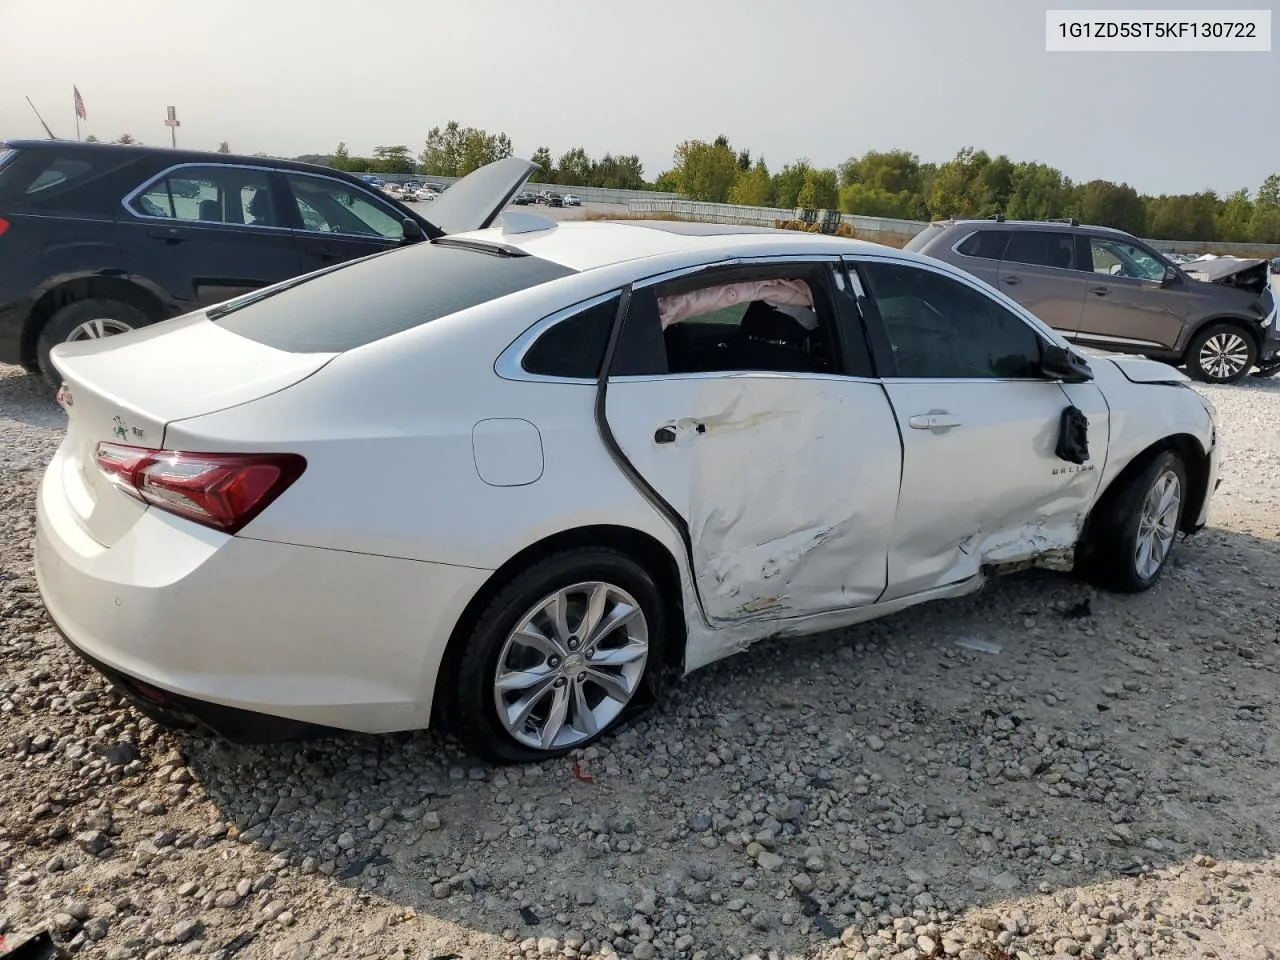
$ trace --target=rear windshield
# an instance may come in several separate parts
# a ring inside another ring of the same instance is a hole
[[[939,224],[931,224],[923,229],[910,241],[905,245],[904,249],[908,251],[919,251],[936,236],[944,230],[943,226]]]
[[[209,316],[228,330],[273,348],[298,353],[347,351],[436,319],[576,272],[570,268],[532,256],[510,256],[436,243],[420,243],[410,248],[384,253],[285,285],[265,294],[250,294],[210,310]]]

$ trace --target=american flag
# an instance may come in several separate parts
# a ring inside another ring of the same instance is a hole
[[[75,110],[76,114],[79,119],[87,119],[87,116],[83,99],[78,89],[73,84]]]

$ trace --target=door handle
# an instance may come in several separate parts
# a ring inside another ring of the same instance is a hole
[[[1103,286],[1095,286],[1089,288],[1090,292],[1098,296],[1105,296],[1109,294],[1109,287]]]
[[[168,245],[175,245],[187,241],[187,237],[179,235],[175,231],[169,230],[155,230],[147,232],[149,237],[165,241]]]
[[[961,420],[944,411],[939,411],[926,414],[914,415],[909,418],[908,422],[911,429],[928,430],[942,430],[957,427],[963,425]]]
[[[1011,285],[1016,285],[1020,282],[1020,278],[1016,275],[1011,275],[1000,278],[1005,283]]]
[[[326,244],[314,243],[308,243],[303,246],[304,252],[326,259],[333,259],[339,254],[330,246]]]

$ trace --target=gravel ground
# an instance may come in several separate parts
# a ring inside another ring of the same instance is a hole
[[[1220,409],[1227,457],[1210,529],[1180,547],[1160,586],[1138,597],[1098,594],[1067,577],[1035,573],[1004,578],[981,594],[805,641],[766,643],[680,683],[667,702],[574,760],[511,770],[479,766],[434,732],[249,749],[164,733],[132,712],[61,646],[38,603],[29,550],[37,472],[57,443],[63,415],[36,380],[0,366],[0,854],[0,937],[51,929],[70,950],[89,958],[419,958],[543,956],[908,958],[1153,957],[1272,958],[1280,947],[1280,725],[1274,701],[1280,654],[1280,380],[1206,390]],[[965,648],[973,640],[999,645],[998,653]]]

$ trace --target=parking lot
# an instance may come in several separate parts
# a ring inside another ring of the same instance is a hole
[[[165,734],[131,711],[60,643],[43,612],[31,572],[30,541],[39,471],[59,441],[65,417],[39,379],[0,366],[0,812],[0,935],[53,926],[89,957],[488,957],[526,956],[964,958],[1068,956],[1273,958],[1280,945],[1280,718],[1276,706],[1280,637],[1280,378],[1202,389],[1219,408],[1226,459],[1208,529],[1179,547],[1163,581],[1145,595],[1103,595],[1062,574],[1031,573],[1002,578],[977,595],[804,641],[768,641],[679,683],[666,702],[575,758],[526,769],[480,766],[435,732],[250,748]],[[589,210],[534,208],[537,213],[568,219]]]

